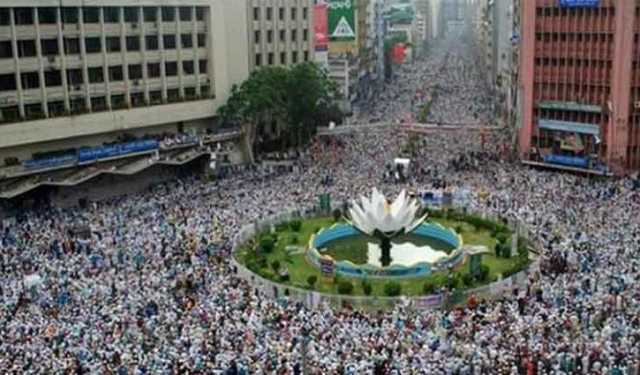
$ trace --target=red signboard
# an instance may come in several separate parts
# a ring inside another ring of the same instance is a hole
[[[314,22],[315,44],[315,51],[324,51],[328,50],[328,44],[329,40],[328,35],[328,11],[327,4],[318,4],[314,6]]]
[[[397,43],[393,48],[392,57],[392,59],[394,63],[399,65],[404,63],[406,56],[406,48],[405,44],[401,43]]]

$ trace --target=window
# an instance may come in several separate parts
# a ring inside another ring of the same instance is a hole
[[[292,54],[292,64],[296,64],[298,61],[298,53],[297,51],[293,51]]]
[[[192,48],[193,46],[193,42],[192,35],[190,34],[182,34],[181,37],[181,44],[182,48]]]
[[[111,82],[116,81],[122,81],[123,79],[123,71],[122,66],[112,66],[110,67],[109,68],[109,79]]]
[[[125,96],[121,94],[111,95],[111,100],[112,108],[122,108],[126,105]]]
[[[57,55],[60,51],[58,49],[58,39],[41,39],[40,41],[40,45],[42,48],[42,55],[45,56],[53,56]]]
[[[90,38],[85,38],[85,47],[86,53],[97,53],[101,52],[101,41],[99,37],[94,37]]]
[[[206,9],[203,7],[199,7],[197,8],[196,9],[196,19],[199,21],[203,21],[205,17],[205,13]]]
[[[179,89],[170,89],[168,90],[167,91],[167,96],[168,102],[175,102],[179,101],[180,98],[179,93]]]
[[[152,91],[149,93],[150,97],[150,102],[153,104],[160,104],[162,101],[162,92],[160,91]]]
[[[158,49],[158,36],[154,35],[147,35],[149,36],[145,36],[145,38],[146,50],[151,51],[159,50]]]
[[[53,117],[64,115],[65,111],[64,101],[50,101],[52,102],[48,102],[49,115]]]
[[[40,24],[56,24],[57,22],[57,8],[47,7],[45,8],[37,8],[38,10],[38,20]]]
[[[199,60],[199,70],[200,74],[207,74],[208,70],[208,65],[207,60]]]
[[[285,9],[284,7],[280,7],[279,10],[279,20],[282,21],[284,20],[285,16]]]
[[[270,52],[269,54],[268,52],[268,65],[273,65],[274,63],[274,54]]]
[[[138,64],[134,65],[129,65],[128,68],[129,80],[135,80],[142,79],[143,76],[142,71],[142,65]]]
[[[130,97],[131,99],[131,103],[133,107],[138,107],[143,106],[146,104],[144,100],[144,93],[132,93]]]
[[[0,75],[0,91],[14,91],[16,90],[16,86],[15,75],[13,74],[4,74]]]
[[[127,36],[126,39],[126,47],[127,51],[140,51],[140,37],[138,36]]]
[[[297,40],[297,29],[296,31],[295,29],[291,31],[291,40],[292,42],[296,42]]]
[[[176,47],[176,39],[175,35],[169,34],[163,36],[164,49],[175,49]]]
[[[267,21],[271,21],[273,17],[273,9],[271,7],[267,7],[266,10],[266,19]]]
[[[30,72],[26,73],[21,73],[21,78],[22,88],[26,90],[29,89],[35,89],[39,88],[39,80],[38,73],[36,72]]]
[[[10,23],[10,8],[1,8],[0,11],[0,25],[5,26],[9,25]]]
[[[268,43],[272,43],[273,41],[273,30],[268,30],[267,33],[267,41]]]
[[[178,73],[177,62],[166,62],[165,67],[165,73],[167,77],[169,77],[176,76]]]
[[[180,21],[190,21],[192,20],[191,11],[191,7],[180,7],[179,10],[180,17]]]
[[[52,70],[54,71],[47,71],[44,73],[45,79],[45,84],[47,87],[51,87],[62,86],[62,78],[61,71],[57,70]]]
[[[304,51],[304,60],[305,62],[309,61],[309,53],[308,51]]]
[[[148,77],[151,78],[157,78],[161,76],[161,72],[160,65],[159,63],[148,63],[147,65],[147,69]]]
[[[32,57],[36,56],[36,45],[34,40],[19,40],[17,43],[19,57]]]
[[[291,9],[291,20],[296,20],[297,16],[297,8],[293,7]]]
[[[183,64],[183,73],[187,75],[193,75],[194,73],[194,62],[192,61],[183,61],[182,66]]]
[[[80,48],[79,39],[77,38],[65,38],[64,41],[65,54],[68,55],[79,54],[80,52]]]
[[[254,33],[254,42],[255,44],[259,44],[260,42],[260,30],[256,30]]]
[[[10,41],[0,41],[0,59],[5,58],[11,58],[13,57],[13,53],[12,46]]]
[[[162,7],[162,19],[164,22],[168,22],[175,21],[175,8],[171,7]]]
[[[107,23],[119,23],[119,9],[115,7],[104,7],[103,10],[104,22]]]
[[[120,37],[107,37],[105,41],[106,45],[106,51],[109,52],[121,52]]]
[[[304,7],[303,10],[303,19],[306,20],[308,19],[308,7]]]
[[[282,28],[279,32],[279,38],[280,42],[284,42],[286,37],[286,31],[283,29]]]
[[[259,21],[260,19],[260,8],[258,7],[254,7],[253,10],[253,20],[255,21]]]
[[[100,19],[99,12],[99,8],[95,7],[83,7],[83,22],[86,24],[92,24],[99,23]]]
[[[199,48],[206,47],[206,34],[198,34],[197,38],[198,40],[198,46]]]
[[[262,57],[260,53],[256,53],[258,54],[255,54],[255,66],[261,66],[262,60],[261,62],[262,58]]]
[[[92,99],[91,97],[91,102],[92,110],[97,111],[102,111],[107,109],[106,98],[104,97],[93,97]]]
[[[305,29],[303,31],[303,41],[306,41],[304,42],[308,41],[308,31],[309,30]]]
[[[138,8],[136,7],[125,7],[124,10],[124,21],[130,23],[134,23],[138,22]]]
[[[157,8],[153,7],[144,7],[143,10],[143,14],[144,22],[156,22],[157,18]]]
[[[67,72],[67,80],[69,85],[74,86],[78,85],[82,85],[84,82],[81,69],[68,69]]]
[[[18,25],[31,25],[34,23],[33,12],[34,8],[14,8],[14,16],[15,24]]]
[[[280,55],[280,64],[285,65],[286,65],[286,54],[285,52],[281,52]]]
[[[66,7],[62,9],[62,20],[64,24],[77,24],[78,22],[78,8]]]
[[[104,81],[104,72],[102,67],[89,67],[88,70],[89,82],[92,83],[103,83]]]

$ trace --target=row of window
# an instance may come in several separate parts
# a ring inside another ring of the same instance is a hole
[[[254,42],[257,44],[261,43],[262,35],[261,29],[254,31]],[[267,30],[266,35],[266,43],[272,43],[274,34],[273,30]],[[291,42],[297,42],[298,35],[297,30],[294,29],[290,31]],[[279,32],[279,38],[280,42],[285,42],[286,38],[286,30],[282,29]],[[302,41],[308,41],[309,34],[307,29],[304,29],[302,33]]]
[[[39,76],[37,72],[23,72],[20,77],[22,88],[26,90],[40,88]],[[45,87],[51,87],[62,86],[62,74],[60,70],[44,71]],[[76,86],[85,84],[82,69],[66,69],[68,86]],[[17,88],[15,74],[5,74],[0,76],[0,91],[15,91]],[[88,74],[89,84],[104,83],[104,67],[89,67]],[[108,68],[108,78],[110,82],[124,81],[124,68],[121,66],[112,66]],[[133,64],[127,66],[128,78],[134,81],[143,79],[143,68],[142,64]],[[150,79],[161,77],[161,63],[147,63],[147,74]],[[178,75],[178,62],[165,62],[165,77],[173,77]],[[195,61],[182,61],[182,72],[186,75],[191,75],[195,74]],[[200,74],[207,74],[207,60],[199,60],[198,65]]]
[[[266,56],[266,61],[264,61],[265,65],[275,65],[275,57],[274,53],[267,53]],[[263,54],[257,53],[255,56],[255,66],[258,67],[263,65],[263,58]],[[297,51],[291,51],[291,63],[294,64],[298,63],[299,56]],[[287,52],[281,52],[280,55],[279,64],[283,65],[287,64]],[[304,50],[303,55],[303,62],[309,62],[309,52]]]
[[[553,42],[559,41],[563,42],[567,41],[580,43],[581,42],[588,42],[613,43],[613,34],[609,33],[581,33],[577,32],[569,33],[558,33],[536,32],[536,41]]]
[[[10,12],[13,11],[16,25],[33,25],[35,20],[34,10],[37,10],[39,24],[56,24],[58,8],[52,7],[42,7],[40,8],[4,8],[0,9],[0,25],[10,25]],[[82,11],[83,24],[100,23],[100,7],[62,7],[61,12],[62,22],[66,24],[77,24],[80,19],[80,11]],[[178,16],[181,21],[188,22],[193,20],[192,7],[179,7],[177,13],[175,7],[161,7],[161,21],[166,22],[175,21]],[[104,23],[120,23],[120,8],[116,7],[102,7],[104,14]],[[158,21],[158,7],[142,7],[142,17],[145,22],[154,22]],[[124,22],[139,22],[139,7],[124,7]],[[202,7],[196,7],[195,15],[197,21],[203,21],[205,17],[206,8]]]
[[[602,60],[593,60],[571,59],[542,58],[535,58],[535,66],[565,66],[574,67],[572,66],[581,67],[605,68],[612,69],[612,62],[609,60],[606,61]]]
[[[17,43],[18,57],[37,57],[36,40],[19,40]],[[41,39],[41,48],[43,56],[54,56],[60,54],[59,47],[57,39]],[[88,54],[102,52],[102,43],[100,37],[88,37],[84,39],[85,43],[85,49]],[[80,54],[80,39],[76,38],[64,38],[63,42],[66,55]],[[122,51],[121,40],[119,36],[105,37],[105,48],[106,52],[118,52]],[[126,50],[129,52],[141,51],[141,36],[128,36],[125,38]],[[149,35],[144,37],[145,47],[147,51],[154,51],[159,49],[159,36],[155,35]],[[178,40],[177,36],[172,34],[162,35],[163,47],[166,50],[176,49]],[[0,41],[0,59],[5,58],[13,58],[13,49],[10,41]],[[181,48],[187,49],[194,47],[194,42],[192,34],[181,34],[179,37]],[[206,47],[206,34],[201,33],[197,35],[197,47],[200,48]]]
[[[163,100],[161,91],[149,91],[149,101],[145,100],[144,93],[130,93],[131,107],[138,107],[157,104],[180,102],[181,98],[179,89],[167,89],[167,99]],[[12,106],[0,108],[2,121],[20,121],[19,109],[18,106]],[[47,105],[50,117],[62,116],[66,115],[64,101],[48,101]],[[44,117],[42,103],[25,104],[25,110],[26,118],[39,118]],[[91,110],[95,112],[108,110],[107,97],[103,96],[90,97]],[[71,113],[82,113],[86,112],[86,103],[84,98],[75,98],[70,100]],[[112,94],[110,98],[112,108],[117,109],[126,107],[126,98],[124,94]],[[197,92],[196,87],[184,87],[184,99],[188,100],[197,98]],[[203,96],[209,96],[210,85],[204,85],[200,87]]]
[[[253,7],[253,17],[254,21],[260,21],[262,14],[262,8],[258,7]],[[286,11],[285,7],[278,7],[278,18],[281,22],[285,20],[285,15]],[[290,19],[295,21],[297,19],[298,11],[298,7],[290,7]],[[266,20],[270,22],[273,18],[273,7],[266,7]],[[308,17],[308,7],[304,7],[302,10],[302,19],[307,21]]]
[[[599,7],[595,8],[583,7],[536,7],[536,15],[539,17],[546,16],[544,17],[556,16],[583,17],[591,15],[597,15],[613,17],[615,14],[615,8],[611,7],[612,8]]]

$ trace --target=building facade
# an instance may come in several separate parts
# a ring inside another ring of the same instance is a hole
[[[0,3],[0,167],[8,156],[26,159],[34,151],[52,151],[75,145],[89,146],[107,141],[125,131],[135,134],[183,130],[211,125],[216,109],[225,102],[232,84],[241,82],[248,74],[246,35],[246,6],[235,0],[39,0],[26,2],[21,0],[5,0]]]
[[[244,0],[247,5],[247,31],[249,51],[248,59],[251,70],[261,66],[278,66],[294,64],[313,60],[314,46],[313,0]]]
[[[629,170],[637,170],[640,166],[640,2],[635,0],[616,1],[610,0],[577,1],[534,0],[522,2],[522,39],[521,50],[522,122],[519,134],[519,147],[523,159],[586,168],[605,168],[601,163],[619,173]]]

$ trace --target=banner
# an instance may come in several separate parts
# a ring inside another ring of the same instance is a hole
[[[594,8],[599,7],[600,0],[559,0],[559,3],[560,7],[587,7]]]
[[[323,51],[327,51],[328,49],[329,38],[328,33],[328,13],[327,4],[318,4],[314,6],[314,22],[315,44],[315,52]]]
[[[356,37],[356,31],[354,11],[354,0],[327,0],[328,12],[328,20],[329,38],[333,41],[353,41]]]

